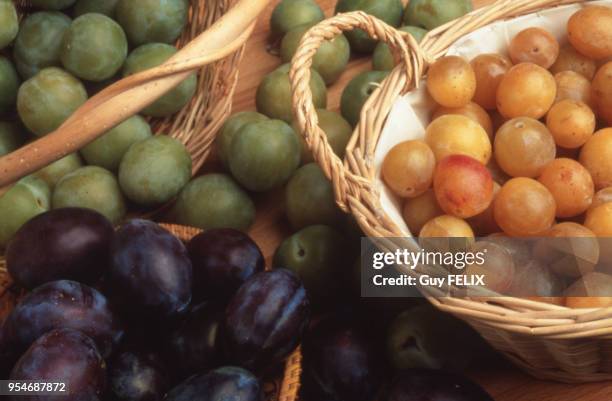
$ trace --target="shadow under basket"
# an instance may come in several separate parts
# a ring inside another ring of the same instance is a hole
[[[294,112],[301,132],[322,169],[333,184],[337,203],[344,210],[352,214],[366,235],[370,237],[398,238],[407,236],[387,213],[382,205],[375,156],[388,117],[395,102],[402,96],[416,89],[432,62],[444,56],[452,45],[464,36],[495,22],[512,20],[517,17],[573,4],[576,9],[591,2],[574,0],[500,0],[429,32],[419,44],[409,34],[401,32],[370,15],[360,12],[340,14],[315,26],[304,36],[293,60],[291,74]],[[570,383],[596,382],[612,379],[612,308],[598,309],[574,309],[530,300],[508,297],[487,297],[471,298],[443,297],[429,289],[424,289],[424,294],[437,308],[463,319],[477,330],[490,344],[523,370],[537,378]],[[312,58],[321,44],[342,32],[359,28],[393,48],[400,60],[399,64],[373,93],[363,108],[360,121],[347,148],[345,160],[341,160],[335,155],[318,123],[309,83]],[[419,275],[418,271],[404,273]]]

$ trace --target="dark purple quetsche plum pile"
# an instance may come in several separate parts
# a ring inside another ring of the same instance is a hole
[[[66,383],[66,391],[60,398],[67,401],[151,401],[157,400],[242,401],[264,401],[262,379],[279,367],[287,356],[297,348],[310,322],[310,303],[301,280],[293,272],[283,269],[264,271],[264,260],[260,249],[245,233],[231,229],[210,229],[185,243],[165,228],[149,220],[132,219],[115,229],[104,216],[90,209],[64,208],[42,213],[22,226],[6,248],[7,267],[20,291],[27,291],[9,313],[0,329],[0,359],[1,379]],[[42,394],[11,396],[10,400],[57,400],[58,395]]]

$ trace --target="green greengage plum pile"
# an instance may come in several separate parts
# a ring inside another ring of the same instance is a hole
[[[17,288],[25,293],[0,327],[0,371],[2,379],[66,381],[73,391],[67,401],[184,401],[264,401],[264,382],[301,343],[304,357],[300,396],[305,401],[388,401],[421,399],[417,389],[437,390],[435,401],[492,401],[489,395],[460,374],[487,349],[470,327],[418,300],[372,300],[360,297],[359,230],[355,221],[337,207],[333,188],[298,129],[291,106],[290,63],[304,34],[326,16],[315,0],[281,0],[271,13],[270,31],[279,56],[278,66],[267,74],[254,95],[257,110],[238,112],[228,118],[218,133],[215,146],[221,170],[191,178],[193,160],[181,142],[152,132],[149,117],[169,117],[190,102],[197,88],[195,74],[141,112],[109,130],[100,138],[16,183],[0,200],[0,249],[4,249],[8,271]],[[108,83],[161,64],[176,53],[175,42],[184,29],[189,11],[188,0],[32,0],[33,11],[20,20],[3,10],[4,0],[0,0],[0,21],[14,21],[0,24],[0,47],[6,46],[0,58],[0,156],[58,128],[87,98]],[[321,129],[336,156],[342,159],[365,102],[397,62],[392,50],[357,30],[324,43],[314,57],[310,84]],[[406,10],[399,0],[339,0],[335,12],[366,11],[420,39],[427,31],[471,10],[469,1],[448,9],[441,0],[412,1]],[[247,232],[254,223],[259,200],[277,196],[285,212],[278,219],[290,233],[267,259]],[[338,111],[328,104],[327,90],[341,79],[351,58],[372,54],[374,70],[358,74],[344,90]],[[165,205],[157,215],[165,221],[205,230],[185,243],[160,224],[131,217],[129,211],[154,211]],[[463,347],[449,351],[447,332],[451,330]],[[423,165],[433,168],[437,150],[431,150]],[[416,387],[403,385],[406,374]],[[433,183],[420,182],[416,191]]]
[[[116,80],[162,64],[178,51],[174,44],[187,26],[189,1],[185,0],[80,0],[30,1],[27,9],[18,10],[13,2],[2,0],[0,4],[0,156],[7,155],[21,146],[58,129],[90,96]],[[190,103],[196,91],[198,78],[195,72],[177,87],[167,93],[136,115],[115,126],[74,154],[70,154],[27,177],[0,198],[0,248],[4,249],[18,228],[29,219],[47,210],[65,207],[84,207],[100,212],[116,225],[123,221],[130,210],[153,210],[176,198],[191,179],[192,163],[190,154],[182,143],[165,135],[153,136],[150,118],[168,118]],[[239,229],[247,226],[240,222]]]
[[[325,14],[315,0],[283,0],[278,3],[272,13],[270,23],[271,40],[276,44],[281,63],[263,78],[255,94],[256,111],[241,111],[231,116],[219,132],[216,142],[217,156],[238,186],[229,185],[222,199],[227,199],[228,208],[215,204],[212,196],[204,196],[194,203],[181,200],[169,214],[170,219],[203,228],[218,226],[220,219],[196,209],[227,210],[222,215],[228,226],[235,227],[238,220],[245,222],[242,228],[248,228],[255,216],[248,213],[252,208],[248,201],[235,203],[237,198],[248,198],[248,193],[239,193],[241,187],[254,194],[285,188],[287,217],[292,228],[298,230],[322,224],[328,226],[345,225],[346,218],[335,205],[331,184],[314,162],[314,157],[301,135],[293,114],[291,85],[289,77],[290,64],[301,40],[308,30],[325,18]],[[310,86],[320,125],[336,155],[342,159],[353,129],[358,122],[361,108],[380,82],[387,76],[395,60],[390,50],[365,37],[363,32],[355,32],[348,35],[339,35],[332,40],[323,42],[313,58]],[[341,111],[328,110],[327,88],[336,84],[346,69],[352,53],[372,52],[376,46],[374,66],[384,70],[365,72],[351,81],[342,94]],[[395,26],[399,26],[405,13],[400,0],[387,0],[383,5],[376,1],[343,0],[338,2],[335,12],[362,11],[371,13]],[[421,38],[426,29],[408,27],[407,31]],[[218,177],[210,182],[221,182]],[[232,180],[228,177],[222,181]]]
[[[276,5],[270,20],[271,32],[277,43],[282,64],[265,76],[255,94],[257,111],[240,112],[229,118],[218,134],[217,155],[228,171],[190,181],[192,164],[188,152],[177,140],[154,137],[148,118],[168,118],[189,103],[196,90],[198,77],[194,74],[133,117],[114,127],[90,144],[33,174],[48,185],[50,196],[41,203],[22,205],[19,219],[8,210],[0,210],[0,221],[6,221],[0,247],[6,247],[8,240],[24,220],[50,208],[66,206],[91,208],[105,215],[116,225],[132,210],[153,210],[169,202],[175,202],[163,218],[172,222],[202,228],[224,227],[247,230],[255,220],[255,202],[251,199],[259,193],[286,187],[288,219],[295,230],[318,224],[332,225],[345,219],[334,205],[331,186],[315,165],[298,173],[298,168],[315,161],[293,118],[291,87],[289,77],[290,63],[304,34],[326,16],[314,0],[286,0]],[[0,16],[8,21],[0,35],[7,38],[0,61],[0,155],[5,155],[31,140],[54,131],[93,94],[111,82],[162,64],[177,52],[174,44],[187,24],[188,0],[111,0],[45,1],[34,2],[14,29],[10,27],[15,7],[8,3]],[[363,105],[396,61],[389,48],[365,38],[361,31],[323,43],[313,59],[311,88],[320,124],[335,154],[341,159]],[[384,71],[364,72],[349,83],[343,93],[340,113],[327,109],[327,87],[335,84],[344,72],[353,53],[371,52],[375,49],[373,67]],[[399,0],[387,0],[383,7],[375,1],[344,0],[337,3],[336,12],[360,10],[371,13],[396,26],[406,17]],[[420,39],[425,31],[424,24],[404,29]],[[303,200],[300,194],[312,187],[313,193]],[[416,21],[423,19],[418,12],[414,12]],[[38,199],[41,194],[32,194],[31,199]]]

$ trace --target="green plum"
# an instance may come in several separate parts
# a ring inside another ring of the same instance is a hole
[[[282,0],[275,8],[272,14],[270,23],[272,32],[276,35],[282,36],[294,28],[306,24],[314,24],[322,21],[325,17],[322,10],[314,0]]]
[[[28,176],[19,181],[5,193],[0,196],[0,248],[5,248],[8,243],[20,227],[33,217],[44,212],[49,210],[50,204],[50,190],[44,181],[32,176]]]
[[[189,4],[188,0],[120,0],[115,9],[115,14],[118,21],[124,29],[131,44],[137,46],[149,43],[157,42],[170,44],[175,42],[181,34],[186,26],[188,14]]]
[[[91,209],[96,211],[105,216],[109,221],[115,225],[119,223],[124,217],[126,212],[126,207],[125,200],[120,190],[116,177],[109,171],[97,166],[85,166],[62,177],[55,187],[52,196],[52,206],[54,209],[67,207],[77,207]]]
[[[38,73],[43,68],[61,65],[60,57],[63,38],[71,23],[71,19],[61,12],[37,12],[27,16],[23,21],[21,27],[14,44],[14,56],[17,68],[21,76],[25,79],[30,78]]]
[[[313,58],[311,67],[319,73],[327,85],[330,85],[337,81],[340,76],[347,66],[350,56],[350,46],[348,41],[345,36],[341,34],[332,40],[323,42]],[[297,50],[301,39],[311,26],[310,24],[297,27],[288,32],[284,37],[281,43],[281,57],[283,62],[290,63]]]
[[[97,13],[106,15],[112,18],[115,14],[115,9],[117,4],[120,0],[77,0],[77,1],[74,7],[74,15],[78,16],[89,13]]]
[[[15,68],[9,59],[0,55],[0,115],[14,110],[16,105],[17,95],[20,83],[20,78]]]
[[[62,10],[67,8],[73,5],[77,0],[29,0],[30,4],[34,7],[45,10]]]
[[[385,42],[380,42],[376,47],[373,54],[373,69],[381,71],[390,71],[396,66],[396,62],[389,46]],[[420,42],[427,33],[427,30],[414,26],[404,26],[398,30],[411,34],[417,42]]]
[[[20,147],[25,141],[26,136],[20,124],[11,122],[4,121],[0,121],[0,157],[10,153]]]
[[[316,305],[322,306],[325,301],[337,293],[342,282],[340,279],[346,266],[346,256],[345,252],[347,247],[346,241],[342,234],[329,226],[321,225],[313,225],[305,228],[284,240],[276,250],[273,261],[273,268],[286,268],[296,273],[302,281],[312,302]]]
[[[216,139],[217,152],[220,160],[227,165],[227,156],[230,150],[231,141],[237,132],[244,126],[249,123],[267,120],[269,117],[256,112],[246,111],[237,113],[228,118],[219,132]]]
[[[144,140],[131,145],[123,157],[119,167],[119,183],[124,193],[131,201],[144,206],[153,206],[162,204],[174,198],[188,182],[191,176],[192,163],[190,155],[184,145],[176,139],[163,135],[159,135]]]
[[[17,12],[14,3],[11,1],[0,1],[0,50],[6,47],[14,40],[18,33],[19,29],[19,22]]]
[[[403,6],[400,0],[339,0],[336,6],[335,13],[343,13],[355,11],[363,11],[380,19],[390,25],[395,27],[399,27],[402,20]],[[350,43],[352,50],[363,53],[371,53],[375,48],[377,41],[371,38],[365,31],[357,29],[353,31],[347,32],[346,36]]]
[[[139,115],[135,115],[116,126],[92,142],[81,149],[80,153],[88,164],[99,166],[114,172],[118,171],[121,160],[131,145],[152,136],[151,128],[147,121]]]
[[[338,113],[322,109],[317,109],[317,113],[319,121],[319,127],[323,130],[332,149],[339,158],[343,159],[344,157],[347,145],[352,135],[352,126]],[[298,135],[302,145],[301,160],[303,164],[309,163],[314,161],[313,155],[306,143],[302,135]],[[299,134],[299,127],[294,120],[293,126],[294,130]]]
[[[256,105],[259,112],[273,119],[279,119],[291,123],[293,118],[292,101],[292,92],[289,77],[290,64],[284,64],[264,77],[257,90],[256,97]],[[320,108],[326,108],[327,104],[327,91],[325,83],[321,76],[315,70],[311,70],[311,77],[310,86],[315,107]]]
[[[420,26],[429,30],[433,29],[468,13],[473,10],[472,0],[455,0],[451,1],[445,0],[411,0],[408,5],[404,17],[404,25]]]
[[[385,71],[367,71],[358,75],[350,81],[344,90],[341,97],[341,112],[343,117],[354,127],[359,121],[362,108],[370,96],[376,89],[378,85],[388,76],[389,72]]]
[[[196,92],[197,84],[197,77],[195,73],[188,76],[184,81],[157,100],[152,104],[141,111],[143,115],[155,117],[165,117],[174,114],[183,108],[192,98]],[[123,70],[124,77],[161,65],[177,52],[176,47],[161,43],[151,43],[139,47],[132,51],[127,58]]]
[[[405,311],[397,316],[388,328],[387,343],[387,354],[391,363],[396,369],[401,370],[418,368],[423,369],[441,369],[455,371],[461,371],[468,367],[482,346],[477,334],[467,325],[454,317],[438,310],[429,304],[425,304]],[[448,333],[452,333],[452,341],[449,341]]]
[[[239,230],[247,230],[253,222],[255,217],[255,205],[248,195],[230,176],[223,174],[208,174],[199,177],[188,183],[179,195],[177,200],[170,213],[171,219],[175,223],[204,229],[223,228],[231,228]]]
[[[33,77],[23,83],[18,92],[17,107],[20,118],[26,127],[36,135],[42,136],[56,129],[78,108],[87,101],[87,93],[82,83],[70,74],[56,67],[50,67],[42,70]]]
[[[83,165],[81,160],[77,153],[72,153],[52,163],[38,171],[34,175],[45,181],[51,190],[54,189],[58,181],[66,175],[82,167]]]
[[[75,19],[65,34],[62,45],[61,58],[62,64],[69,72],[82,79],[98,82],[111,78],[117,73],[122,66],[127,56],[128,48],[127,39],[121,26],[109,17],[101,14],[89,13]]]
[[[335,202],[334,193],[332,185],[318,165],[314,163],[310,163],[303,166],[296,171],[287,184],[285,195],[286,213],[290,223],[295,230],[300,229],[310,225],[321,224],[332,226],[337,226],[341,221],[342,215]]]
[[[233,138],[228,156],[228,162],[231,173],[241,185],[250,190],[258,192],[262,192],[278,187],[287,181],[300,164],[300,144],[294,131],[288,124],[280,120],[265,120],[245,125]]]

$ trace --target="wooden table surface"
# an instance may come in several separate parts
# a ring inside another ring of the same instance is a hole
[[[509,366],[492,369],[483,368],[481,372],[472,372],[472,376],[489,391],[496,401],[612,401],[612,383],[599,383],[584,385],[568,385],[538,381]],[[269,20],[273,7],[279,0],[271,0],[270,7],[262,15],[253,36],[248,43],[245,56],[240,71],[241,77],[234,100],[234,111],[255,110],[254,96],[256,88],[264,75],[277,67],[282,62],[274,53],[274,47],[269,38]],[[291,233],[282,210],[282,190],[260,196],[256,200],[258,209],[257,218],[251,232],[269,260],[279,242]],[[371,68],[370,58],[361,57],[352,59],[349,67],[340,80],[329,89],[328,108],[333,111],[338,109],[341,92],[348,81],[358,72]],[[317,0],[328,16],[332,15],[336,0]],[[474,0],[475,6],[481,6],[491,3],[493,0]]]

